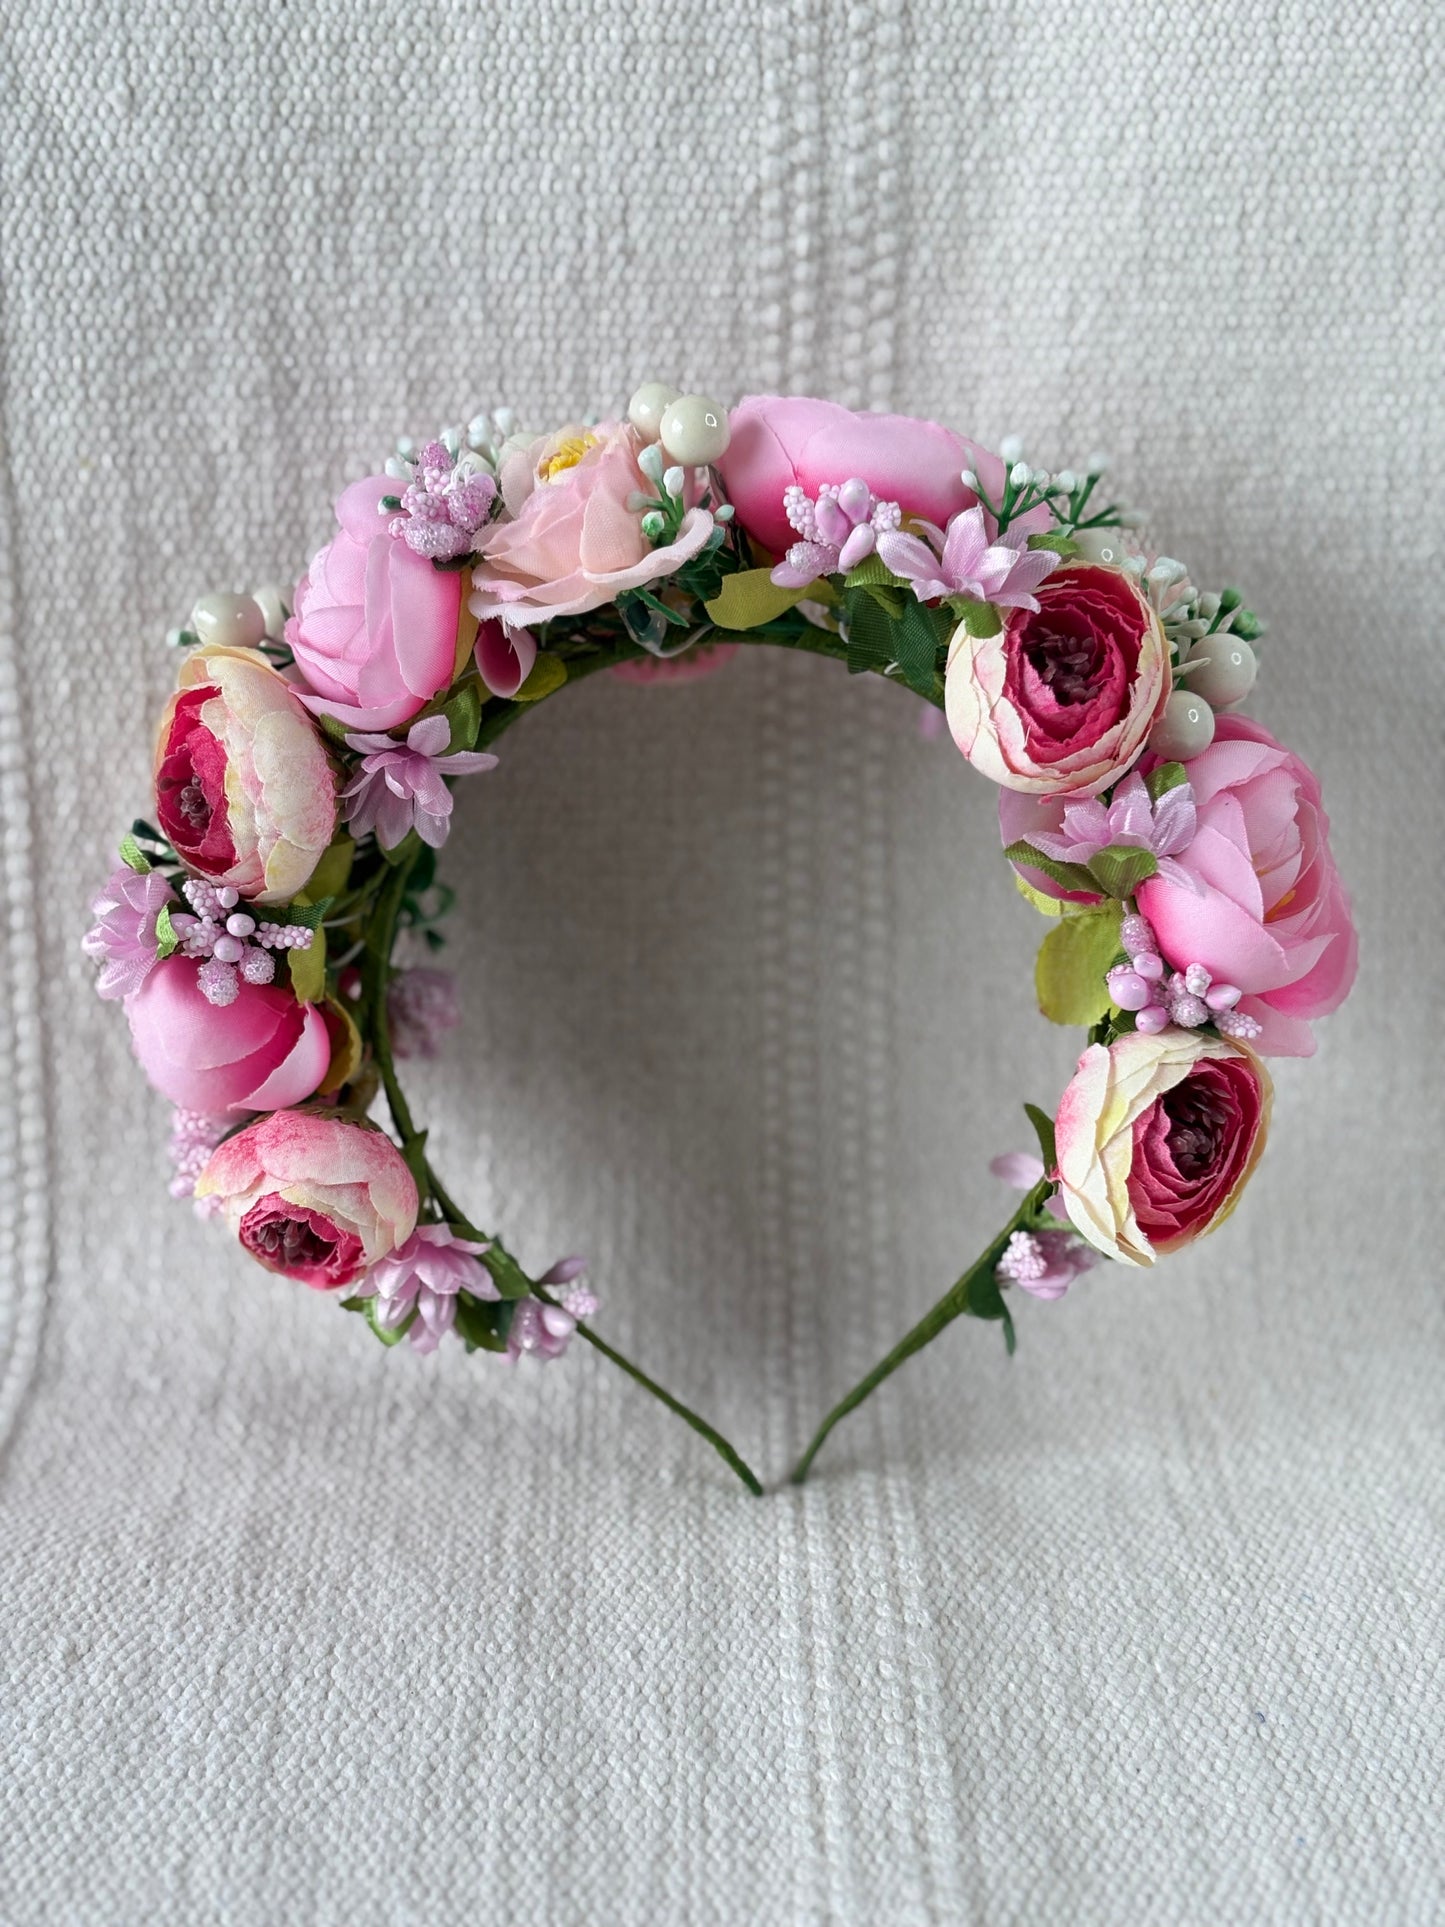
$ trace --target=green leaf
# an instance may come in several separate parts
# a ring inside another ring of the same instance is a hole
[[[1157,766],[1145,779],[1146,788],[1152,801],[1156,802],[1167,792],[1188,782],[1189,778],[1183,764],[1176,762],[1166,762]]]
[[[390,866],[397,867],[411,863],[418,849],[422,847],[421,840],[414,828],[409,830],[398,844],[389,849],[378,844],[382,857]]]
[[[1141,848],[1126,846],[1110,846],[1091,859],[1088,868],[1100,887],[1108,896],[1121,900],[1131,897],[1140,883],[1158,873],[1158,862],[1152,852]]]
[[[717,594],[705,604],[708,616],[717,628],[744,631],[759,627],[777,618],[809,593],[808,587],[782,587],[772,582],[770,569],[758,568],[733,573],[725,578]]]
[[[906,587],[905,582],[885,565],[875,552],[868,556],[847,574],[843,581],[845,591],[857,588],[869,588],[884,586],[902,589]]]
[[[382,1327],[378,1322],[377,1313],[379,1301],[375,1295],[363,1297],[353,1295],[340,1301],[343,1310],[361,1315],[366,1321],[375,1336],[388,1348],[398,1345],[406,1335],[419,1314],[415,1306],[402,1322],[392,1328]]]
[[[315,930],[319,928],[334,899],[327,895],[313,901],[309,890],[297,896],[286,908],[285,919],[288,923]]]
[[[492,1244],[480,1259],[492,1277],[504,1299],[517,1300],[528,1296],[531,1291],[531,1282],[511,1255],[500,1245]]]
[[[441,711],[448,721],[450,733],[447,754],[471,750],[475,742],[481,720],[481,702],[476,682],[468,680],[446,703]]]
[[[967,1309],[969,1314],[984,1320],[1001,1322],[1007,1355],[1012,1356],[1016,1349],[1016,1335],[1011,1314],[1004,1300],[995,1268],[986,1266],[972,1279],[969,1289]]]
[[[480,1301],[467,1292],[459,1291],[456,1298],[455,1329],[464,1341],[468,1351],[480,1349],[492,1352],[505,1352],[507,1340],[497,1331],[497,1314],[501,1308],[486,1301]]]
[[[313,932],[311,945],[304,949],[296,948],[286,951],[293,994],[302,1004],[316,1004],[324,1000],[326,984],[326,935],[323,928],[317,927]]]
[[[1012,863],[1037,870],[1064,889],[1093,896],[1099,895],[1099,886],[1088,870],[1081,865],[1058,861],[1046,856],[1025,840],[1018,840],[1004,850],[1005,858]]]
[[[1029,535],[1026,546],[1031,550],[1041,550],[1053,552],[1066,559],[1071,559],[1081,553],[1080,545],[1062,529]]]
[[[161,907],[156,920],[157,958],[162,960],[172,955],[179,946],[180,938],[174,930],[168,904]]]
[[[544,652],[538,654],[527,678],[512,700],[527,703],[538,701],[553,693],[567,681],[568,673],[565,661],[555,654]]]
[[[1063,918],[1045,937],[1038,954],[1035,975],[1038,1004],[1042,1014],[1057,1024],[1088,1027],[1104,1015],[1111,1005],[1105,975],[1121,953],[1119,936],[1121,910],[1112,904],[1101,910]]]
[[[846,598],[848,630],[848,653],[847,666],[850,674],[882,670],[895,659],[896,626],[871,591],[865,588],[849,592]]]
[[[992,604],[961,596],[946,597],[946,603],[970,636],[977,638],[986,638],[998,634],[1002,627],[1002,620],[998,610]]]
[[[306,886],[306,896],[312,900],[309,908],[315,908],[319,900],[324,900],[327,905],[344,891],[349,880],[356,844],[343,834],[324,851]]]
[[[122,862],[136,874],[147,874],[153,867],[142,851],[134,835],[128,833],[122,838],[119,848],[119,854]]]
[[[1041,1157],[1047,1174],[1053,1172],[1057,1166],[1057,1154],[1054,1120],[1039,1107],[1030,1103],[1025,1103],[1024,1108],[1038,1139]]]
[[[931,698],[936,694],[938,683],[938,653],[946,638],[935,614],[916,600],[909,599],[896,632],[897,660],[905,681],[916,693]]]
[[[437,853],[435,847],[423,844],[420,849],[409,878],[409,893],[419,895],[430,889],[434,881],[437,864]]]

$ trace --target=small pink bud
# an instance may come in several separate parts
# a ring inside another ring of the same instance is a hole
[[[1136,1029],[1146,1034],[1155,1034],[1166,1028],[1170,1020],[1168,1011],[1161,1006],[1151,1005],[1139,1011],[1136,1020]]]
[[[1209,988],[1212,981],[1211,973],[1201,964],[1195,963],[1188,966],[1184,975],[1185,987],[1193,997],[1203,997]]]
[[[248,938],[254,933],[256,926],[255,919],[245,912],[235,912],[226,919],[226,930],[232,936],[238,938]]]
[[[215,889],[215,896],[220,907],[228,911],[234,909],[239,900],[239,892],[233,887],[226,886]]]
[[[1164,974],[1165,966],[1162,958],[1157,953],[1150,952],[1137,954],[1132,959],[1132,966],[1136,974],[1151,984],[1159,982]]]
[[[1122,1010],[1140,1012],[1148,1005],[1151,993],[1149,984],[1133,968],[1119,967],[1108,973],[1107,982],[1110,995],[1116,1006]]]
[[[1204,1001],[1210,1010],[1217,1012],[1233,1009],[1240,1001],[1243,993],[1239,987],[1228,983],[1218,983],[1212,985],[1206,992]]]
[[[216,960],[228,964],[234,964],[240,961],[244,947],[238,939],[225,934],[216,940],[213,950],[213,954]]]
[[[838,504],[851,522],[856,525],[866,520],[871,513],[872,495],[867,482],[858,477],[852,477],[842,485],[838,493]]]

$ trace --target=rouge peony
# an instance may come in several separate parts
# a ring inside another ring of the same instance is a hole
[[[135,1052],[151,1085],[183,1109],[215,1115],[271,1110],[300,1103],[313,1094],[325,1077],[331,1058],[331,1038],[320,1008],[299,1003],[288,988],[239,982],[234,1001],[221,1007],[209,1002],[200,989],[197,963],[176,954],[155,966],[126,1005]]]
[[[656,487],[638,466],[643,440],[631,425],[604,422],[594,429],[572,426],[506,451],[500,462],[499,479],[507,518],[491,525],[484,540],[484,559],[474,573],[470,608],[481,622],[501,618],[509,627],[580,614],[616,600],[619,595],[672,574],[704,548],[715,527],[710,512],[694,506],[684,515],[675,541],[654,548],[643,531],[634,498],[655,496]]]
[[[336,822],[335,782],[329,758],[311,719],[293,689],[258,650],[217,646],[193,650],[182,665],[177,690],[163,714],[155,751],[155,795],[158,822],[184,862],[196,873],[259,903],[286,903],[305,886],[334,833]]]
[[[264,1266],[322,1291],[347,1286],[408,1239],[417,1224],[418,1196],[413,1176],[395,1145],[380,1131],[327,1114],[280,1110],[235,1134],[214,1152],[194,1185],[197,1200],[214,1200],[244,1248]]]
[[[1127,575],[1100,566],[1073,564],[1061,568],[1036,588],[1038,608],[1007,611],[1001,630],[991,637],[972,637],[961,624],[950,646],[945,683],[946,716],[957,745],[977,769],[1006,788],[1039,795],[1094,795],[1136,760],[1171,691],[1169,651],[1157,614]]]
[[[1098,1250],[1129,1265],[1143,1266],[1212,1230],[1231,1212],[1264,1147],[1271,1099],[1270,1079],[1257,1058],[1241,1045],[1172,1027],[1152,1036],[1134,1032],[1086,1049],[1060,1103],[1055,1126],[1060,1194],[1074,1227]]]
[[[879,501],[896,502],[905,513],[942,526],[975,501],[961,479],[966,466],[981,472],[989,459],[972,443],[934,423],[898,415],[857,412],[828,401],[804,397],[752,396],[744,399],[729,413],[730,443],[717,466],[737,516],[747,533],[773,554],[783,554],[797,538],[784,507],[784,492],[795,485],[815,499],[820,488],[861,478]]]
[[[385,476],[370,476],[346,489],[335,504],[340,531],[315,557],[295,590],[294,613],[285,625],[285,638],[311,691],[303,696],[309,708],[331,715],[350,729],[388,730],[411,718],[452,679],[457,653],[462,587],[461,572],[439,568],[390,531],[396,516],[381,513],[381,498],[394,494],[397,485]]]
[[[1238,1008],[1262,1026],[1254,1047],[1266,1054],[1304,1056],[1315,1048],[1308,1020],[1334,1011],[1347,995],[1357,971],[1357,941],[1348,899],[1330,850],[1319,782],[1307,765],[1257,724],[1238,715],[1218,715],[1213,743],[1187,764],[1196,810],[1196,832],[1176,861],[1184,876],[1160,875],[1141,886],[1138,906],[1153,928],[1162,955],[1179,970],[1197,963],[1246,992]]]

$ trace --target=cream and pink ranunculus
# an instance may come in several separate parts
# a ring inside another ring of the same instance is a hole
[[[1038,608],[1007,610],[999,633],[989,637],[971,636],[961,624],[950,645],[945,682],[945,712],[956,743],[975,768],[1006,788],[1036,795],[1094,795],[1106,787],[1138,757],[1171,692],[1170,652],[1157,615],[1128,575],[1101,566],[1073,563],[1058,570],[1036,589]]]
[[[314,1094],[327,1074],[332,1052],[331,1036],[320,1007],[299,1002],[289,989],[279,985],[256,986],[241,980],[234,1001],[221,1007],[208,1001],[199,987],[199,966],[192,959],[176,954],[156,965],[125,1005],[137,1057],[150,1083],[180,1108],[212,1115],[235,1115],[296,1105]]]
[[[388,730],[409,719],[452,681],[457,655],[463,572],[440,568],[390,532],[395,516],[381,512],[382,498],[395,494],[399,485],[384,476],[371,476],[348,487],[335,504],[340,531],[315,557],[295,590],[294,611],[285,628],[285,637],[308,688],[304,699],[312,710],[332,715],[349,729]]]
[[[186,864],[199,874],[262,905],[288,902],[305,886],[334,833],[337,810],[333,769],[316,727],[293,688],[256,649],[225,647],[194,649],[182,664],[178,688],[163,714],[155,750],[155,796],[158,823]]]
[[[319,1112],[281,1110],[242,1130],[216,1148],[195,1183],[195,1199],[214,1202],[245,1249],[264,1266],[322,1291],[355,1283],[367,1269],[406,1241],[417,1224],[418,1194],[414,1178],[393,1142],[379,1130]]]
[[[1228,1216],[1264,1150],[1272,1091],[1267,1071],[1250,1050],[1222,1039],[1172,1027],[1154,1035],[1134,1033],[1086,1049],[1060,1103],[1056,1120],[1057,1176],[1068,1217],[1088,1243],[1121,1262],[1141,1267],[1205,1234]]]
[[[1262,1026],[1253,1046],[1264,1054],[1304,1056],[1315,1049],[1309,1021],[1337,1009],[1353,985],[1357,966],[1357,941],[1349,900],[1332,855],[1319,781],[1309,767],[1258,724],[1241,716],[1221,714],[1212,744],[1187,764],[1198,824],[1191,843],[1175,860],[1184,878],[1158,876],[1142,884],[1137,898],[1166,960],[1179,970],[1196,963],[1245,991],[1238,1008]]]
[[[643,530],[635,496],[654,497],[658,489],[638,465],[644,443],[631,425],[606,422],[592,428],[572,426],[524,445],[510,445],[498,465],[504,514],[485,531],[482,561],[474,573],[470,608],[482,623],[496,618],[513,628],[583,613],[672,574],[705,548],[714,526],[710,512],[694,505],[684,515],[675,541],[653,547]]]
[[[813,499],[822,487],[861,478],[879,501],[897,502],[905,513],[944,527],[955,514],[972,506],[976,498],[961,481],[967,467],[987,478],[990,466],[1002,472],[996,458],[938,424],[903,416],[853,411],[833,402],[805,397],[750,396],[729,412],[730,442],[717,467],[740,522],[750,537],[774,554],[782,554],[798,539],[784,508],[784,492],[795,484]]]

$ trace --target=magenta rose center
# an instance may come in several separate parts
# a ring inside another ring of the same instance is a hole
[[[270,1269],[323,1288],[349,1283],[362,1269],[365,1255],[360,1241],[353,1232],[340,1230],[324,1213],[290,1203],[275,1194],[268,1194],[250,1207],[239,1226],[239,1241],[258,1261]]]
[[[1188,1076],[1148,1107],[1135,1123],[1129,1191],[1139,1225],[1154,1244],[1161,1247],[1203,1229],[1224,1205],[1248,1156],[1258,1113],[1258,1095],[1251,1070],[1243,1060],[1218,1060],[1199,1063]]]
[[[229,826],[225,787],[226,755],[221,743],[200,720],[199,712],[206,701],[218,693],[211,687],[184,692],[178,702],[157,779],[157,807],[160,825],[176,849],[205,871],[223,870],[235,861],[236,853]]]

